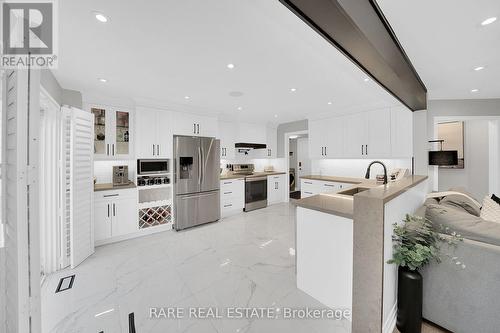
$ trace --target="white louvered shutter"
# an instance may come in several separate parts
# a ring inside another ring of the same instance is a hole
[[[69,163],[70,182],[69,186],[70,234],[70,248],[71,267],[74,268],[94,252],[93,206],[93,114],[74,108],[63,107],[62,109],[64,122],[69,117],[71,120],[71,125]]]
[[[3,214],[5,226],[5,263],[6,267],[5,286],[5,328],[7,332],[38,332],[40,328],[40,275],[38,215],[37,196],[37,138],[39,122],[39,108],[38,104],[39,86],[39,72],[24,70],[6,70],[4,76],[2,128],[3,142],[2,148],[3,184],[4,210]]]

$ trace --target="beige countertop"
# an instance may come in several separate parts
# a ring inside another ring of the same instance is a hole
[[[278,175],[282,174],[286,174],[286,172],[274,171],[272,172],[255,172],[251,175],[242,175],[234,174],[230,173],[223,175],[220,176],[220,180],[234,179],[247,178],[257,177],[266,176]]]
[[[94,192],[101,191],[114,190],[127,189],[136,188],[136,187],[135,183],[131,182],[128,183],[130,184],[118,186],[113,186],[113,184],[112,183],[108,183],[94,184]]]
[[[330,181],[347,182],[339,179],[347,179],[356,180],[355,186],[366,187],[370,187],[370,189],[351,196],[339,194],[334,192],[321,194],[294,201],[294,204],[297,206],[337,215],[349,218],[353,218],[353,204],[355,196],[361,196],[364,198],[380,199],[382,203],[386,203],[416,185],[427,179],[427,176],[407,176],[401,180],[383,185],[376,184],[375,180],[370,180],[353,178],[333,177],[327,177]],[[320,176],[324,179],[310,178],[306,179],[325,180],[324,176]]]

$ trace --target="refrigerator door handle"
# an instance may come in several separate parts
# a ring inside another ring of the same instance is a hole
[[[198,154],[199,160],[198,158],[199,163],[198,172],[198,182],[201,186],[202,182],[202,156],[201,147],[198,147]]]
[[[205,170],[204,155],[203,145],[200,144],[200,148],[201,156],[200,163],[201,179],[200,184],[203,184],[205,175]]]

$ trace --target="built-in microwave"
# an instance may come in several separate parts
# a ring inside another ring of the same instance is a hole
[[[137,159],[137,175],[143,175],[160,174],[169,173],[169,159]]]

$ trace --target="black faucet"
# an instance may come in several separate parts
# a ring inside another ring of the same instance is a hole
[[[365,173],[365,178],[368,179],[370,178],[370,169],[373,164],[380,164],[383,166],[384,174],[384,180],[383,184],[387,184],[388,183],[387,170],[385,164],[379,161],[372,161],[367,168],[366,175]]]

